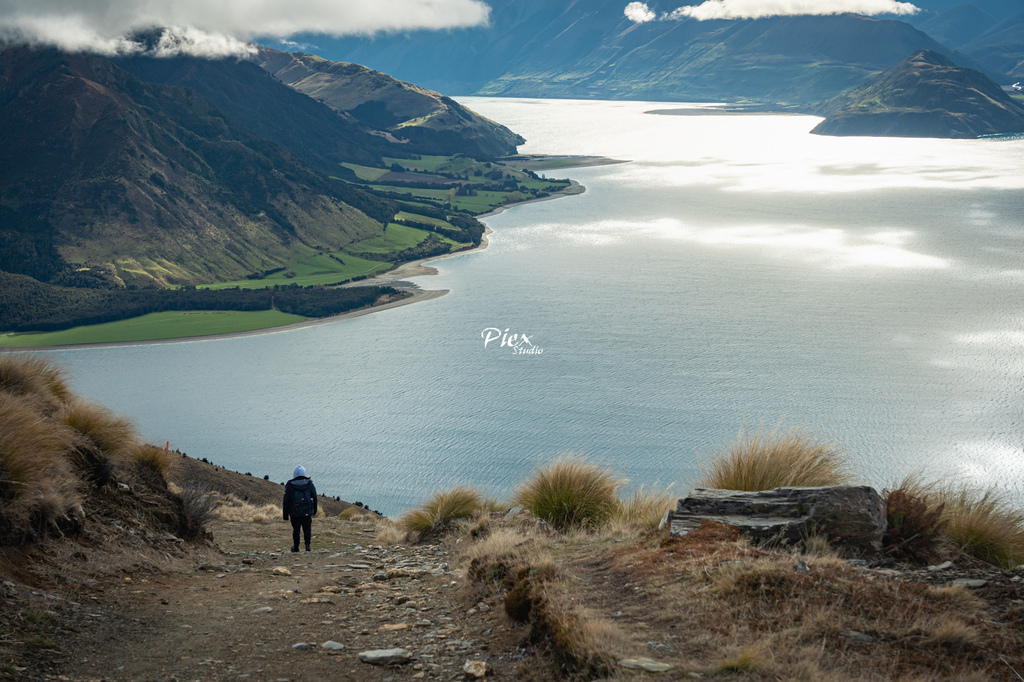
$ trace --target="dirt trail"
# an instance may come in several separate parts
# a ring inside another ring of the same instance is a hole
[[[464,679],[463,666],[467,660],[487,660],[495,670],[488,679],[517,679],[513,671],[525,656],[517,647],[523,635],[494,604],[481,606],[462,588],[445,550],[438,546],[374,547],[373,535],[354,522],[315,519],[313,552],[282,551],[290,542],[290,526],[279,522],[264,524],[216,521],[210,527],[223,552],[208,552],[208,559],[192,569],[184,564],[174,571],[138,572],[99,581],[78,611],[77,632],[61,643],[63,661],[59,677],[29,675],[36,679],[105,680],[355,680]],[[360,662],[358,652],[399,647],[409,650],[411,662],[381,667]],[[345,648],[329,652],[320,646],[331,640]]]

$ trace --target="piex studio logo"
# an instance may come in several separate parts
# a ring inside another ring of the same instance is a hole
[[[515,333],[509,334],[510,328],[506,328],[503,332],[500,328],[486,328],[481,333],[484,343],[484,348],[508,348],[513,354],[522,355],[528,354],[533,355],[539,355],[543,353],[543,349],[534,344],[530,336],[524,333]],[[496,344],[491,346],[492,342]]]

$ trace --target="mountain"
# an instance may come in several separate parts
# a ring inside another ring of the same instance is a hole
[[[189,283],[241,277],[323,249],[336,249],[354,241],[378,235],[396,206],[315,170],[293,150],[308,150],[316,133],[324,136],[319,155],[310,152],[310,160],[329,166],[335,159],[372,158],[391,145],[351,123],[353,138],[344,140],[340,127],[329,127],[336,112],[274,81],[254,64],[225,60],[131,60],[123,63],[139,72],[162,72],[194,87],[145,82],[106,58],[16,47],[0,51],[0,269],[61,283],[142,284]],[[298,132],[283,146],[255,134],[256,129],[274,131],[285,114],[306,112],[299,125],[322,119],[329,129]],[[256,88],[243,88],[246,83],[269,82],[263,107],[254,107],[251,116],[242,115],[260,96]],[[212,75],[241,74],[218,81],[240,85],[220,95]],[[199,90],[240,112],[238,118],[228,116]],[[285,112],[266,111],[280,105]]]
[[[920,51],[870,82],[825,104],[828,117],[811,131],[815,134],[914,137],[972,138],[987,134],[1024,132],[1024,106],[1012,99],[991,79],[976,71],[959,67],[943,56],[930,51]]]
[[[422,154],[447,155],[461,153],[477,158],[490,158],[515,154],[517,145],[523,144],[525,140],[507,128],[481,116],[454,101],[435,92],[395,79],[388,75],[357,64],[329,61],[317,56],[300,52],[289,53],[261,47],[255,60],[261,67],[288,86],[358,120],[393,139],[401,140],[410,151]]]
[[[490,0],[491,18],[488,26],[439,32],[424,31],[339,39],[314,38],[320,55],[359,63],[449,94],[706,101],[747,101],[806,105],[823,101],[866,81],[920,49],[934,50],[963,66],[975,68],[1005,82],[1006,76],[947,48],[905,22],[854,15],[778,17],[737,21],[657,20],[635,25],[624,14],[623,0]],[[659,14],[676,8],[676,3],[650,3]]]
[[[949,4],[942,4],[940,0],[926,0],[917,3],[923,10],[917,14],[909,17],[907,21],[948,47],[959,50],[994,70],[1004,72],[1017,81],[1024,77],[1024,5],[1018,0],[954,0]]]
[[[335,175],[343,175],[342,162],[379,165],[383,156],[404,156],[403,151],[382,137],[373,134],[372,129],[349,115],[343,114],[281,83],[254,63],[236,59],[206,59],[191,57],[160,58],[134,57],[114,60],[115,64],[143,81],[184,87],[196,92],[225,115],[258,137],[276,142],[317,168]]]

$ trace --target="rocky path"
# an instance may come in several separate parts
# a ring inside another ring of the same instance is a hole
[[[439,546],[377,547],[372,534],[352,522],[330,520],[314,523],[314,551],[295,554],[280,549],[289,539],[289,526],[217,522],[211,527],[222,550],[191,569],[113,576],[97,581],[95,599],[82,605],[76,634],[62,648],[66,658],[56,679],[85,680],[346,680],[467,679],[486,671],[489,679],[520,679],[515,670],[526,655],[517,647],[524,634],[494,605],[481,602],[464,585],[446,550]],[[365,662],[369,651],[394,650],[387,665]]]

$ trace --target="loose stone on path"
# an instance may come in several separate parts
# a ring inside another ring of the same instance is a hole
[[[370,650],[359,652],[358,657],[360,661],[373,665],[405,664],[409,662],[411,658],[410,652],[403,648],[395,648],[391,649],[386,649]]]

